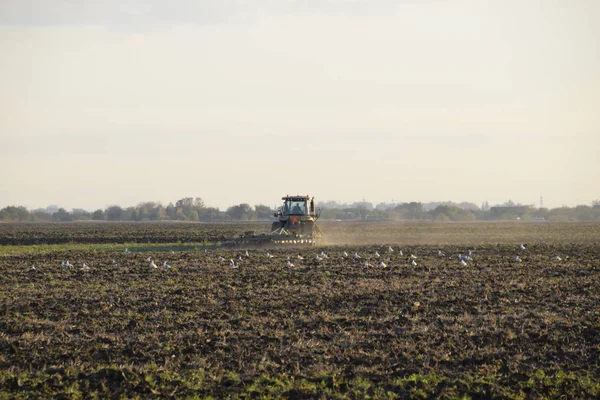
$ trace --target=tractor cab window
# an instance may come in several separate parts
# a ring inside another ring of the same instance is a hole
[[[304,200],[294,201],[296,200],[286,200],[284,204],[284,214],[293,215],[305,215],[307,214],[306,209],[306,201]]]

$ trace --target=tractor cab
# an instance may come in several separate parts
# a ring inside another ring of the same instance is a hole
[[[285,218],[289,216],[309,216],[316,217],[316,210],[314,202],[314,199],[307,196],[286,196],[281,199],[284,201],[283,204],[275,215],[275,217]]]
[[[295,215],[299,216],[303,215],[307,215],[307,198],[284,198],[284,203],[282,209],[283,215]]]

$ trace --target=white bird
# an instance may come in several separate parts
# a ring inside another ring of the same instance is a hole
[[[343,251],[343,257],[348,257],[348,253],[345,251]]]
[[[389,245],[388,250],[389,252],[393,252],[394,251],[392,247],[390,246]]]
[[[271,258],[273,258],[273,254],[272,256],[268,251],[266,254],[266,257],[270,259]]]
[[[118,266],[118,262],[117,264],[116,260],[113,259],[111,263],[111,265],[116,266]]]
[[[299,253],[296,258],[300,261],[304,259]]]
[[[67,268],[67,264],[63,261],[61,264],[62,269],[63,268]]]
[[[87,263],[83,263],[82,266],[81,270],[86,271],[90,269],[86,264]]]
[[[514,261],[516,262],[520,262],[522,261],[518,255],[516,257],[515,255]]]
[[[316,254],[315,261],[318,262],[321,260],[321,259],[318,254],[317,256]]]
[[[173,254],[175,253],[174,250],[171,250],[170,253]]]
[[[242,261],[243,259],[241,255],[239,257],[238,255],[237,261]]]
[[[288,259],[285,266],[289,268],[293,268],[294,266],[294,264]]]
[[[219,262],[222,262],[224,259],[220,254],[217,258],[218,263]]]
[[[459,253],[458,256],[459,260],[463,260],[463,257],[461,253]]]
[[[33,264],[30,268],[30,270],[36,270],[36,266],[34,265]]]
[[[413,266],[417,266],[417,264],[414,259],[412,259],[410,264]]]
[[[402,256],[403,256],[403,254],[402,250],[399,250],[399,255]]]
[[[238,268],[238,265],[233,261],[235,260],[231,259],[230,260],[229,266],[232,268]]]
[[[410,258],[414,260],[414,259],[418,258],[412,254],[411,253]]]
[[[355,259],[357,260],[362,258],[357,254],[359,253],[355,252],[354,256],[354,260]]]
[[[463,259],[460,260],[460,265],[463,266],[467,266],[467,264],[465,260]]]
[[[463,256],[463,259],[467,261],[472,261],[472,258],[469,256]]]
[[[150,262],[150,266],[153,268],[157,269],[158,268],[154,261],[152,259]]]
[[[386,268],[387,266],[383,261],[380,263],[380,267],[382,268]]]
[[[380,255],[376,250],[374,254],[377,259],[378,257],[379,259]]]
[[[130,252],[127,247],[124,252],[126,253],[124,254],[129,254]]]
[[[473,255],[472,251],[470,250],[469,249],[468,256],[472,257]]]
[[[562,258],[561,257],[557,255],[554,259],[557,261],[562,261]]]
[[[168,261],[164,261],[163,266],[163,268],[171,268],[170,264],[169,266],[167,262]]]
[[[440,250],[438,250],[438,253],[437,253],[439,257],[445,257],[445,254]]]
[[[368,261],[365,261],[364,263],[364,267],[370,267],[370,265]]]
[[[522,244],[520,244],[520,248],[521,250],[525,250],[526,249],[524,245]]]
[[[329,257],[323,250],[320,255],[322,257],[320,258],[326,259],[330,258]]]
[[[245,254],[246,257],[250,257],[248,250],[247,251],[246,249]]]
[[[148,262],[150,262],[152,260],[152,256],[147,256],[149,257],[145,260]]]

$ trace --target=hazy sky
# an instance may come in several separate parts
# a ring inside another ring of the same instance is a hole
[[[92,210],[116,203],[128,207],[142,201],[171,202],[183,197],[202,197],[208,205],[224,208],[242,202],[276,205],[284,194],[308,193],[320,200],[390,202],[448,200],[499,203],[509,200],[538,205],[541,193],[546,206],[589,204],[600,195],[600,0],[559,1],[325,0],[82,1],[0,0],[0,207],[14,204],[35,208],[55,204]]]

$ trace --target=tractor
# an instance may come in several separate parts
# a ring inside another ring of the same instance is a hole
[[[315,205],[314,197],[298,195],[294,196],[287,195],[282,198],[283,202],[282,206],[274,213],[274,217],[278,219],[272,223],[270,233],[266,234],[258,234],[254,231],[247,231],[237,237],[223,243],[224,246],[236,247],[243,246],[274,246],[310,246],[317,245],[322,237],[322,233],[316,223],[320,214]]]

